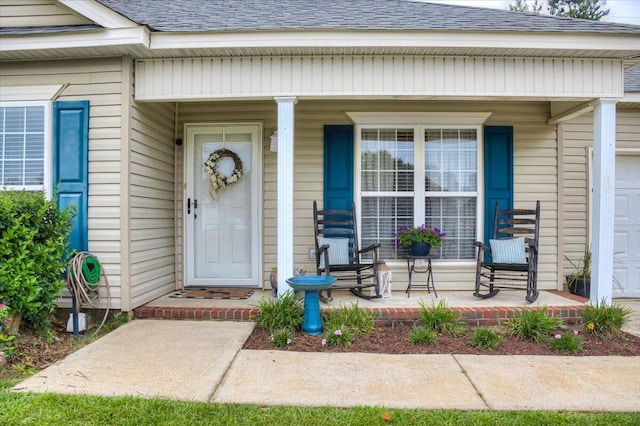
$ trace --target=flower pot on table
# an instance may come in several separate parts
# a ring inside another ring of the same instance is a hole
[[[413,243],[411,246],[411,255],[414,256],[425,256],[429,255],[431,248],[431,244],[427,243]]]

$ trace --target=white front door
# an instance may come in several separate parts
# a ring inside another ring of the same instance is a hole
[[[614,297],[640,297],[640,155],[616,155],[616,174],[614,236],[614,275],[618,281],[622,290],[614,286]]]
[[[185,191],[183,211],[185,234],[185,286],[243,286],[260,287],[261,243],[260,221],[261,201],[260,192],[261,174],[261,126],[257,124],[185,124]],[[234,154],[241,160],[243,173],[239,179],[226,187],[213,190],[205,165],[211,154],[222,149],[230,151],[233,155],[221,156],[214,163],[220,174],[227,177],[231,176],[237,163],[233,158]]]

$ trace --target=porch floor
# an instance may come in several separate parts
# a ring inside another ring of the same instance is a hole
[[[587,299],[557,291],[541,291],[535,303],[526,303],[524,290],[503,290],[493,298],[483,300],[473,296],[471,291],[438,291],[438,297],[421,290],[413,290],[408,298],[403,290],[393,292],[392,297],[370,300],[358,298],[347,291],[339,291],[333,290],[333,301],[321,304],[321,311],[355,304],[376,314],[376,321],[380,323],[391,323],[395,321],[411,321],[420,318],[421,302],[427,307],[438,304],[441,300],[445,300],[446,306],[462,312],[462,320],[469,325],[496,325],[514,313],[544,306],[555,315],[561,317],[568,323],[575,323],[579,318]],[[262,298],[272,298],[270,290],[256,289],[251,297],[242,300],[169,298],[175,291],[165,295],[134,310],[134,316],[139,319],[180,319],[203,320],[228,320],[251,321],[259,311],[257,307]]]

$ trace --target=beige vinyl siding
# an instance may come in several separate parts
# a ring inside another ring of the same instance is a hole
[[[563,189],[564,195],[562,204],[563,216],[562,232],[563,244],[563,255],[574,261],[582,257],[589,238],[590,231],[588,198],[589,182],[588,148],[593,146],[593,114],[589,113],[563,124],[564,156],[562,160],[563,174]],[[616,150],[640,150],[640,109],[622,109],[618,108],[616,116]],[[569,262],[565,260],[564,265],[564,272],[568,273],[571,269]]]
[[[67,61],[5,62],[0,65],[0,85],[5,86],[14,86],[60,84],[69,84],[58,99],[63,101],[78,100],[90,100],[89,136],[89,196],[88,223],[89,251],[95,254],[103,265],[111,287],[111,307],[117,309],[121,307],[121,249],[120,172],[122,63],[120,58],[104,58]],[[106,307],[107,294],[105,287],[100,287],[101,306]],[[66,298],[59,305],[65,307],[70,306],[70,300]]]
[[[557,289],[557,156],[555,126],[545,125],[550,113],[548,103],[484,102],[418,102],[398,101],[366,102],[306,101],[302,100],[295,107],[294,262],[294,266],[304,266],[313,274],[315,262],[308,259],[308,250],[313,247],[313,225],[311,207],[313,199],[321,201],[323,196],[323,125],[328,124],[351,124],[342,111],[380,111],[397,112],[408,111],[493,112],[486,125],[514,125],[515,153],[515,206],[521,208],[531,207],[537,198],[542,201],[541,257],[539,271],[541,289]],[[276,217],[276,154],[269,151],[268,137],[276,125],[277,107],[275,102],[179,103],[179,128],[181,132],[185,122],[227,122],[260,120],[264,122],[263,186],[263,226],[264,244],[263,287],[268,288],[269,270],[277,264]],[[475,264],[468,262],[461,265],[434,261],[435,276],[437,289],[466,290],[472,291],[475,277]],[[407,281],[406,264],[398,262],[392,265],[394,289],[404,289]],[[182,227],[181,216],[177,226]],[[178,264],[183,264],[179,255]]]
[[[135,308],[175,289],[175,217],[174,194],[175,184],[174,167],[175,159],[174,126],[175,116],[173,104],[159,103],[148,104],[134,103],[132,107],[129,164],[129,203],[128,208],[130,232],[130,287],[131,307]]]
[[[589,227],[588,198],[588,154],[587,147],[593,146],[593,116],[589,113],[562,124],[563,153],[564,155],[562,160],[563,190],[562,209],[563,213],[562,236],[563,251],[562,256],[574,260],[579,259],[583,254],[588,241]],[[569,272],[570,266],[565,259],[565,272]]]
[[[477,98],[482,96],[537,97],[567,97],[586,98],[623,96],[622,60],[477,57],[441,57],[390,55],[385,56],[360,55],[356,56],[265,57],[261,58],[232,57],[214,58],[146,59],[136,61],[136,100],[186,100],[222,98],[234,99],[273,96],[330,96],[343,97],[373,95],[378,96],[465,96]]]
[[[55,3],[54,0],[0,0],[0,27],[28,27],[57,26],[74,25],[91,24],[92,22],[83,17],[73,13],[68,9]]]

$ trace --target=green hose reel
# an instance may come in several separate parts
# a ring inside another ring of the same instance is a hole
[[[101,265],[97,258],[92,256],[86,256],[86,255],[82,257],[81,270],[82,279],[79,281],[82,283],[86,290],[93,291],[96,289],[99,282],[102,271],[101,270]],[[76,271],[72,268],[71,273],[75,278]]]

